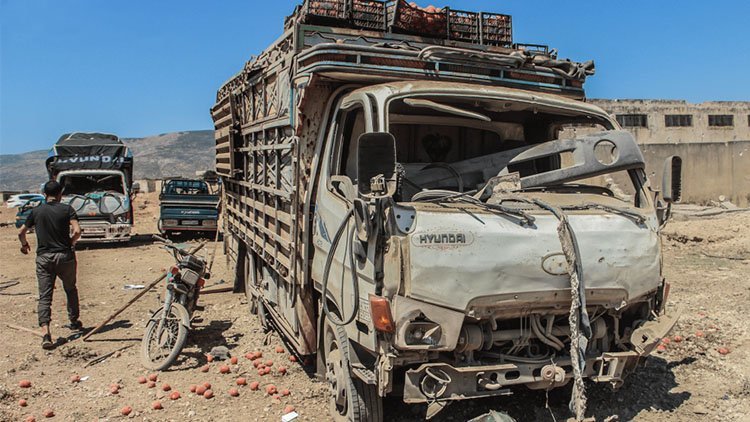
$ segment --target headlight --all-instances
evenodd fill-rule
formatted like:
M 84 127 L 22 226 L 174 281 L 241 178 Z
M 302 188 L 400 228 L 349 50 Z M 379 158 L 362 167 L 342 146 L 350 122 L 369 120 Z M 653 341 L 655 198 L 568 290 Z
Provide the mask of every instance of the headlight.
M 187 269 L 183 269 L 181 274 L 182 274 L 181 278 L 183 282 L 191 286 L 195 285 L 200 277 L 199 276 L 197 272 Z
M 420 346 L 424 345 L 429 346 L 434 346 L 439 344 L 442 336 L 442 330 L 439 324 L 431 322 L 412 322 L 407 326 L 404 334 L 404 338 L 407 345 L 414 346 Z
M 164 219 L 162 221 L 165 226 L 174 226 L 178 225 L 178 221 L 175 219 Z
M 217 224 L 216 220 L 208 219 L 206 219 L 202 221 L 202 225 L 205 227 L 216 227 L 217 225 Z

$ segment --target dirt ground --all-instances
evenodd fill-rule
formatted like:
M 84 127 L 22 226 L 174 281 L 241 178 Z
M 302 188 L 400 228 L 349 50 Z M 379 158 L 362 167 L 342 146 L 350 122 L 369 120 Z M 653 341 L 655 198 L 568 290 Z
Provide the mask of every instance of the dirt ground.
M 276 353 L 274 349 L 282 343 L 276 334 L 264 335 L 256 319 L 250 315 L 244 295 L 228 293 L 203 296 L 187 346 L 176 365 L 158 375 L 157 388 L 150 389 L 137 382 L 137 377 L 150 374 L 140 365 L 140 339 L 150 310 L 158 309 L 161 284 L 85 343 L 75 339 L 62 343 L 70 333 L 61 326 L 66 323 L 64 292 L 58 283 L 53 304 L 53 334 L 61 343 L 54 351 L 43 351 L 36 335 L 8 328 L 7 323 L 35 328 L 37 293 L 33 256 L 20 254 L 14 226 L 0 227 L 0 329 L 3 334 L 0 355 L 0 421 L 24 420 L 30 414 L 41 420 L 46 409 L 52 409 L 57 420 L 125 420 L 119 410 L 128 405 L 134 410 L 129 417 L 141 420 L 185 420 L 208 421 L 238 420 L 279 421 L 286 405 L 293 405 L 303 421 L 327 420 L 327 387 L 312 376 L 311 369 L 289 361 L 290 353 Z M 588 384 L 589 415 L 597 420 L 678 421 L 710 420 L 725 421 L 750 420 L 750 224 L 750 211 L 709 218 L 672 221 L 665 230 L 665 276 L 673 283 L 668 308 L 683 313 L 664 351 L 651 357 L 615 392 L 605 385 Z M 78 248 L 81 319 L 90 328 L 139 292 L 122 288 L 128 284 L 148 284 L 172 264 L 171 256 L 147 239 L 156 231 L 157 200 L 153 194 L 144 194 L 136 199 L 136 239 L 127 246 Z M 512 396 L 451 405 L 434 420 L 464 421 L 493 409 L 504 410 L 519 421 L 565 421 L 570 390 L 566 388 L 546 393 L 520 389 Z M 200 371 L 212 346 L 226 345 L 239 361 L 226 376 L 219 373 L 219 362 L 210 363 L 207 374 Z M 385 402 L 386 420 L 405 421 L 422 419 L 424 408 L 389 399 Z M 262 350 L 264 358 L 275 361 L 273 367 L 287 366 L 286 376 L 275 371 L 261 378 L 244 353 Z M 217 245 L 213 276 L 206 287 L 227 287 L 232 279 L 226 268 L 221 245 Z M 207 400 L 189 392 L 189 385 L 210 382 L 216 397 Z M 239 375 L 261 383 L 261 392 L 234 385 Z M 275 400 L 262 391 L 270 383 L 292 394 Z M 92 359 L 127 346 L 96 366 L 83 367 Z M 174 401 L 160 388 L 166 382 L 182 396 Z M 0 222 L 13 222 L 15 210 L 0 209 Z M 18 387 L 21 379 L 32 381 L 28 390 Z M 117 395 L 109 392 L 113 382 L 122 386 Z M 238 387 L 240 397 L 230 397 L 228 389 Z M 163 410 L 152 410 L 153 401 L 161 400 Z M 204 250 L 209 257 L 215 246 L 211 243 Z M 71 383 L 74 374 L 83 378 L 81 382 Z M 27 407 L 18 406 L 21 398 L 27 401 Z M 32 249 L 36 239 L 31 234 Z

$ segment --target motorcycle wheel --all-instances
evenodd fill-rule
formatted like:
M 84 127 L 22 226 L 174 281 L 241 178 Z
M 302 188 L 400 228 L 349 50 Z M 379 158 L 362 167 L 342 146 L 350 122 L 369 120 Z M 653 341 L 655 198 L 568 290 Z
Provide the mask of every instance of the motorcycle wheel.
M 177 358 L 186 343 L 189 328 L 185 325 L 185 321 L 189 321 L 189 315 L 186 309 L 180 303 L 173 303 L 170 311 L 166 318 L 163 328 L 159 331 L 159 324 L 162 318 L 164 311 L 163 307 L 156 311 L 150 320 L 147 324 L 141 346 L 142 358 L 142 362 L 147 369 L 160 371 L 168 368 Z

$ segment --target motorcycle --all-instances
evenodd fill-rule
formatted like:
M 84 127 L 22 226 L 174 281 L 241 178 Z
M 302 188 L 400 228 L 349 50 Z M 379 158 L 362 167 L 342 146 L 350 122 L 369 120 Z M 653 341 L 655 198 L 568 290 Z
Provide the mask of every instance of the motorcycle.
M 169 367 L 178 357 L 186 342 L 191 323 L 192 315 L 196 307 L 200 291 L 210 277 L 207 271 L 206 261 L 176 246 L 171 241 L 157 236 L 153 236 L 157 240 L 164 243 L 164 248 L 171 252 L 177 264 L 168 271 L 164 299 L 162 307 L 153 313 L 146 326 L 141 346 L 143 364 L 150 370 L 163 370 Z

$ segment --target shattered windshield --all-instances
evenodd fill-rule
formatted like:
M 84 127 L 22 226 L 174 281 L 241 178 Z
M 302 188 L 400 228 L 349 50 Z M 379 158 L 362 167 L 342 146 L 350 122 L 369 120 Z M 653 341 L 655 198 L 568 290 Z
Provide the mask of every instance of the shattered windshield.
M 60 182 L 63 186 L 63 195 L 85 195 L 91 192 L 113 192 L 121 194 L 125 193 L 122 175 L 116 174 L 83 174 L 79 175 L 63 175 Z
M 634 142 L 627 138 L 616 144 L 587 136 L 614 129 L 609 121 L 599 116 L 578 111 L 505 100 L 433 95 L 392 100 L 388 110 L 388 131 L 395 136 L 397 148 L 397 160 L 401 167 L 398 200 L 406 202 L 435 198 L 435 192 L 449 193 L 468 193 L 476 196 L 499 185 L 508 192 L 530 192 L 581 193 L 604 195 L 637 205 L 639 184 L 642 179 L 642 157 Z M 626 147 L 632 152 L 628 166 L 615 166 L 611 172 L 606 166 L 618 158 L 618 147 Z M 593 148 L 594 155 L 575 150 L 581 145 Z

